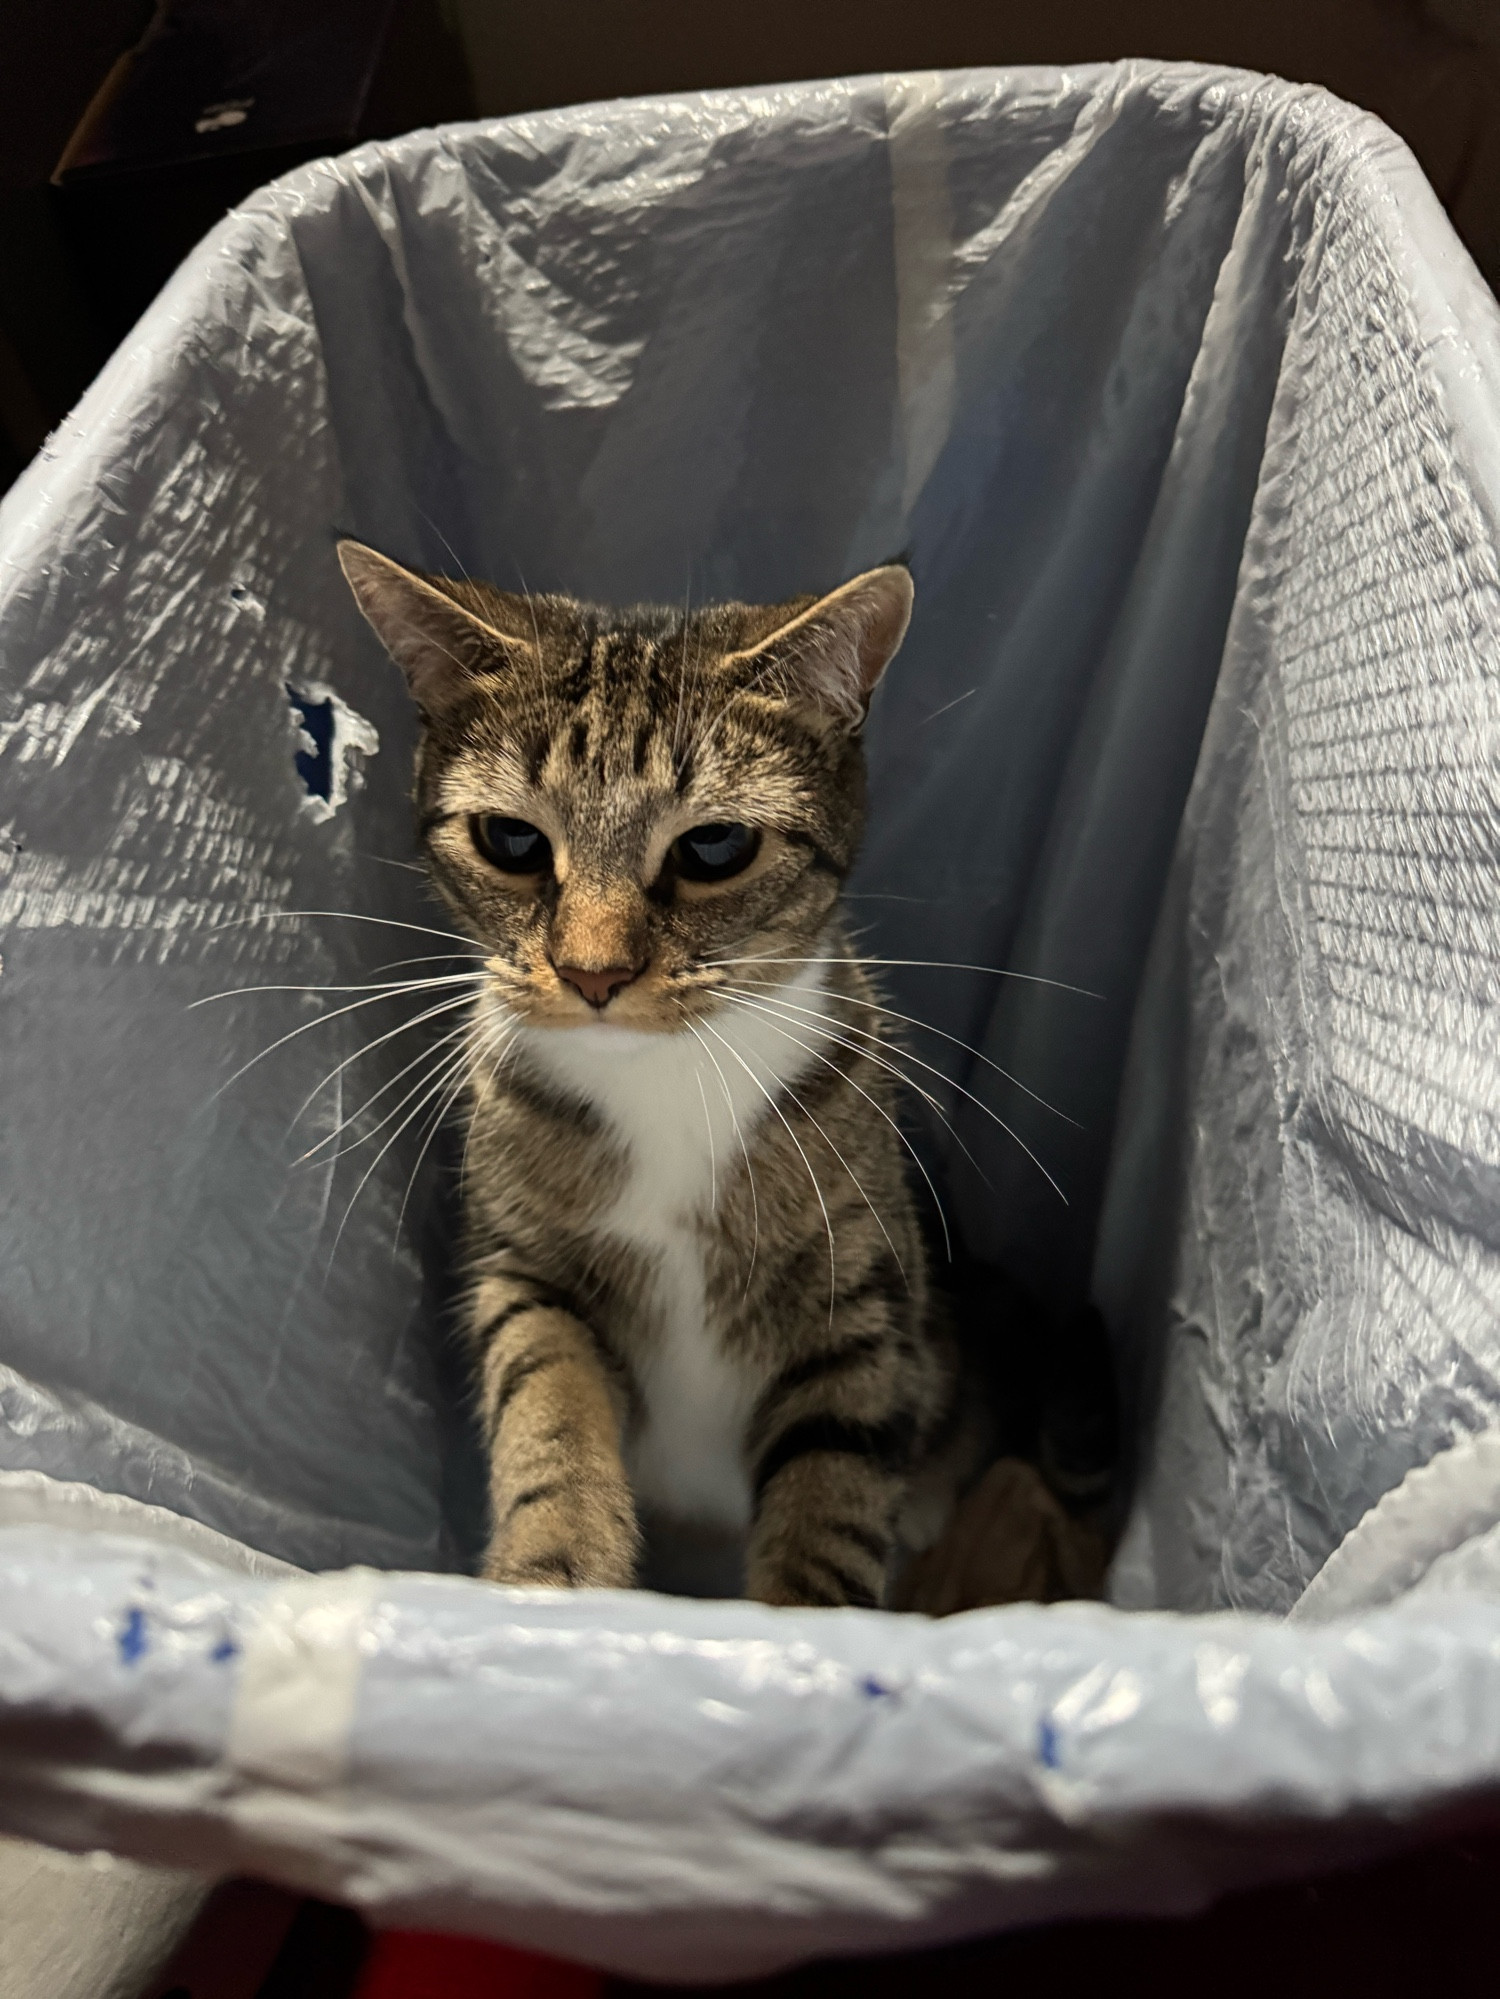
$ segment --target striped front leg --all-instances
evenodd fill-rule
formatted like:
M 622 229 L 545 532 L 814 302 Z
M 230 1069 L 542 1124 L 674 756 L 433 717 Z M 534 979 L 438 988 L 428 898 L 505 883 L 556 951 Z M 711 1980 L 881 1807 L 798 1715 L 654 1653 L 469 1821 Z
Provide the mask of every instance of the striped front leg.
M 544 1284 L 508 1273 L 483 1277 L 476 1289 L 470 1325 L 480 1360 L 482 1411 L 489 1453 L 492 1527 L 483 1573 L 490 1580 L 516 1586 L 629 1588 L 633 1584 L 640 1536 L 620 1452 L 623 1398 L 589 1330 Z
M 847 1322 L 833 1327 L 829 1345 L 791 1364 L 767 1390 L 758 1413 L 754 1517 L 748 1553 L 748 1595 L 771 1604 L 877 1606 L 883 1601 L 899 1505 L 907 1485 L 919 1428 L 912 1406 L 926 1384 L 911 1380 L 891 1328 L 852 1330 Z

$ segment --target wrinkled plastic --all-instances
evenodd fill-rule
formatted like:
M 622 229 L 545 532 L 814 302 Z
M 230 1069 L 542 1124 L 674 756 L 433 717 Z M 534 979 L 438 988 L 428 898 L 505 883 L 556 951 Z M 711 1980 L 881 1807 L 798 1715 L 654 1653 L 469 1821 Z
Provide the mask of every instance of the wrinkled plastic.
M 0 1026 L 7 1081 L 0 1175 L 0 1467 L 155 1505 L 301 1568 L 462 1566 L 478 1532 L 474 1448 L 441 1322 L 444 1200 L 419 1114 L 338 1161 L 308 1149 L 410 1058 L 401 1039 L 336 1069 L 400 1014 L 286 988 L 355 987 L 385 963 L 444 948 L 411 860 L 408 699 L 350 603 L 329 547 L 335 525 L 415 563 L 615 600 L 787 596 L 909 550 L 919 611 L 871 716 L 872 826 L 850 903 L 875 955 L 1024 974 L 892 965 L 893 1004 L 983 1051 L 1015 1084 L 921 1034 L 913 1047 L 968 1091 L 923 1138 L 965 1244 L 1061 1304 L 1091 1291 L 1116 1334 L 1129 1405 L 1134 1503 L 1111 1589 L 1129 1610 L 1288 1612 L 1347 1538 L 1351 1553 L 1297 1623 L 1018 1609 L 941 1625 L 640 1600 L 513 1602 L 461 1579 L 326 1584 L 322 1652 L 279 1611 L 258 1651 L 236 1622 L 272 1583 L 164 1566 L 231 1649 L 117 1656 L 131 1568 L 114 1514 L 64 1538 L 5 1485 L 6 1822 L 56 1838 L 244 1866 L 352 1896 L 387 1917 L 491 1929 L 643 1968 L 708 1974 L 1082 1908 L 1155 1906 L 1386 1835 L 1413 1814 L 1492 1790 L 1496 1624 L 1486 1604 L 1500 1503 L 1468 1446 L 1500 1410 L 1500 1134 L 1496 1130 L 1500 330 L 1489 298 L 1400 142 L 1326 94 L 1224 71 L 1129 66 L 885 78 L 575 110 L 412 137 L 308 168 L 248 202 L 192 258 L 0 511 Z M 1110 1786 L 1050 1764 L 1039 1729 L 1078 1711 Z M 300 1679 L 284 1701 L 250 1657 L 298 1659 L 328 1695 L 306 1756 Z M 331 698 L 325 796 L 309 795 L 301 713 Z M 741 1698 L 744 1666 L 698 1668 L 745 1640 L 773 1692 Z
M 0 1535 L 0 1585 L 8 1606 L 0 1672 L 10 1742 L 45 1742 L 42 1757 L 6 1759 L 7 1822 L 79 1845 L 110 1844 L 203 1870 L 252 1871 L 358 1904 L 379 1922 L 485 1932 L 646 1976 L 727 1980 L 821 1951 L 881 1949 L 1071 1913 L 1187 1909 L 1226 1885 L 1379 1854 L 1425 1816 L 1500 1784 L 1500 1603 L 1448 1595 L 1305 1631 L 1267 1618 L 1130 1615 L 1092 1604 L 982 1612 L 939 1622 L 858 1611 L 794 1619 L 755 1604 L 668 1601 L 645 1594 L 505 1593 L 464 1578 L 363 1573 L 274 1584 L 115 1534 L 95 1535 L 89 1560 L 72 1559 L 68 1530 L 34 1526 Z

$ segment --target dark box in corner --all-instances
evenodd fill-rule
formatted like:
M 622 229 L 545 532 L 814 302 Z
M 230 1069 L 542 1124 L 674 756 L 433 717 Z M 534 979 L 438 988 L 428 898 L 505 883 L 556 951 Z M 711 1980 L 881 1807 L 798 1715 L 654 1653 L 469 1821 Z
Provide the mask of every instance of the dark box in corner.
M 53 175 L 62 219 L 95 317 L 112 342 L 123 336 L 187 252 L 225 212 L 263 183 L 312 158 L 420 126 L 473 115 L 472 92 L 460 42 L 438 0 L 160 0 L 145 32 L 111 67 L 71 136 Z

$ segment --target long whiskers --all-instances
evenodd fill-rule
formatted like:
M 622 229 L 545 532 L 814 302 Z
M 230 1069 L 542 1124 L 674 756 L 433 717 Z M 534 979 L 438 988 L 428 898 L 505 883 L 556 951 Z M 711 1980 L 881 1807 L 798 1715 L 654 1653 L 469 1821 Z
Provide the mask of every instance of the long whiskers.
M 705 1121 L 705 1127 L 709 1150 L 710 1176 L 710 1197 L 709 1210 L 711 1214 L 717 1212 L 717 1179 L 716 1152 L 712 1120 L 708 1108 L 706 1094 L 704 1089 L 701 1069 L 695 1068 L 695 1080 L 698 1088 Z
M 455 1102 L 471 1081 L 474 1071 L 474 1049 L 467 1044 L 461 1052 L 462 1060 L 456 1076 L 432 1116 L 408 1176 L 393 1231 L 392 1246 L 394 1251 L 420 1168 L 434 1139 Z M 509 1039 L 513 1039 L 516 1029 L 512 1027 Z
M 262 909 L 237 918 L 228 919 L 215 929 L 227 929 L 265 921 L 269 918 L 340 920 L 380 925 L 443 939 L 472 951 L 477 948 L 473 938 L 462 933 L 370 914 L 350 911 Z
M 922 1030 L 964 1051 L 993 1073 L 1023 1092 L 1042 1108 L 1076 1129 L 1081 1129 L 1077 1121 L 1042 1097 L 1012 1073 L 994 1062 L 980 1051 L 961 1039 L 918 1018 L 889 1007 L 882 1003 L 860 998 L 840 992 L 830 991 L 826 995 L 830 1001 L 861 1007 Z M 725 990 L 745 990 L 741 988 L 725 988 Z
M 295 1128 L 319 1096 L 355 1064 L 397 1039 L 458 1011 L 466 1017 L 406 1062 L 301 1154 L 296 1165 L 325 1157 L 331 1167 L 358 1147 L 372 1142 L 393 1123 L 395 1127 L 362 1176 L 340 1220 L 329 1259 L 329 1271 L 348 1221 L 366 1185 L 394 1143 L 437 1100 L 438 1106 L 409 1175 L 396 1224 L 398 1235 L 421 1163 L 444 1117 L 469 1078 L 476 1049 L 473 1024 L 468 1015 L 485 983 L 487 954 L 468 938 L 437 928 L 341 911 L 281 911 L 286 916 L 322 916 L 375 923 L 443 940 L 448 949 L 400 959 L 381 969 L 452 963 L 465 957 L 477 961 L 471 969 L 406 978 L 318 984 L 275 982 L 227 990 L 193 1002 L 195 1006 L 226 998 L 281 991 L 312 996 L 358 995 L 348 1002 L 298 1024 L 242 1064 L 215 1093 L 220 1096 L 255 1065 L 306 1032 L 381 1002 L 408 998 L 431 999 L 435 1002 L 353 1050 L 323 1076 L 301 1103 L 292 1121 Z M 376 1122 L 350 1141 L 344 1136 L 369 1118 L 382 1098 L 399 1089 L 415 1069 L 418 1078 Z
M 827 1016 L 778 998 L 774 1002 L 784 1019 L 789 1015 L 802 1018 L 832 1043 L 869 1060 L 911 1090 L 933 1114 L 986 1184 L 990 1184 L 978 1162 L 937 1099 L 929 1090 L 893 1063 L 894 1048 L 871 1031 L 844 1023 L 836 1025 L 861 1038 L 856 1041 L 837 1031 Z M 743 988 L 717 988 L 718 995 L 734 1004 L 753 1005 L 768 1011 L 766 995 L 756 995 L 753 1000 L 742 996 Z
M 684 1023 L 703 1049 L 714 1068 L 723 1091 L 732 1126 L 744 1159 L 752 1209 L 752 1247 L 746 1274 L 744 1296 L 748 1296 L 758 1252 L 759 1232 L 758 1197 L 750 1154 L 731 1091 L 720 1064 L 692 1021 L 685 1018 Z
M 812 1045 L 791 1032 L 785 1025 L 771 1020 L 771 1030 L 803 1050 L 839 1076 L 865 1100 L 890 1126 L 915 1163 L 933 1199 L 943 1233 L 946 1259 L 952 1263 L 952 1245 L 947 1219 L 935 1186 L 926 1167 L 906 1133 L 902 1131 L 899 1124 L 884 1107 L 835 1062 Z M 735 1005 L 746 1006 L 743 1000 L 735 1000 Z
M 464 974 L 441 980 L 425 980 L 380 986 L 362 998 L 301 1023 L 242 1064 L 215 1092 L 215 1100 L 257 1064 L 304 1033 L 373 1004 L 417 990 L 424 991 L 440 984 L 463 984 L 477 987 L 481 980 L 481 974 Z M 256 987 L 246 991 L 285 990 L 307 992 L 319 989 L 300 987 Z
M 301 1165 L 338 1138 L 343 1131 L 366 1115 L 380 1098 L 400 1083 L 405 1076 L 466 1030 L 467 1023 L 461 1022 L 431 1045 L 422 1049 L 329 1133 L 315 1142 L 293 1163 Z M 304 1100 L 293 1121 L 294 1125 L 300 1121 L 320 1093 L 349 1067 L 398 1034 L 425 1021 L 468 1005 L 467 997 L 447 1002 L 355 1051 L 324 1078 Z M 363 1135 L 355 1144 L 363 1143 L 372 1132 Z M 343 1150 L 353 1150 L 352 1146 L 340 1150 L 335 1156 L 343 1157 Z
M 439 1063 L 440 1072 L 435 1079 L 418 1085 L 403 1102 L 422 1091 L 415 1106 L 398 1125 L 367 1167 L 345 1208 L 329 1254 L 328 1267 L 330 1272 L 345 1229 L 362 1192 L 391 1148 L 428 1105 L 448 1086 L 454 1075 L 466 1066 L 467 1050 L 461 1047 L 456 1055 Z
M 1058 980 L 1008 969 L 959 962 L 869 957 L 862 954 L 853 962 L 872 967 L 939 969 L 972 972 L 1035 984 L 1102 1001 L 1106 995 Z M 754 956 L 742 958 L 705 959 L 700 962 L 708 966 L 733 967 L 754 964 L 797 966 L 825 966 L 844 965 L 852 962 L 846 957 L 787 957 Z
M 784 1081 L 781 1086 L 784 1093 L 818 1133 L 843 1168 L 868 1208 L 888 1246 L 909 1292 L 910 1285 L 903 1261 L 890 1235 L 885 1223 L 858 1177 L 824 1127 Z M 796 1039 L 784 1028 L 774 1027 L 772 1031 L 780 1033 L 785 1040 Z M 830 1063 L 826 1066 L 837 1067 Z
M 436 986 L 460 983 L 477 983 L 482 975 L 476 972 L 444 975 L 427 975 L 420 978 L 397 981 L 368 980 L 355 982 L 318 984 L 264 983 L 207 995 L 189 1003 L 187 1011 L 224 999 L 269 993 L 294 993 L 307 995 L 367 993 L 380 997 L 395 996 Z
M 745 1071 L 785 1128 L 807 1171 L 823 1217 L 828 1244 L 830 1273 L 829 1322 L 831 1327 L 836 1297 L 835 1243 L 831 1220 L 820 1184 L 805 1151 L 775 1097 L 731 1043 L 718 1033 L 706 1019 L 698 1024 L 729 1052 Z
M 1056 1192 L 1065 1205 L 1069 1205 L 1067 1198 L 1059 1184 L 1030 1147 L 1003 1118 L 981 1099 L 909 1050 L 901 1050 L 903 1058 L 937 1078 L 987 1116 L 1017 1144 Z M 873 1039 L 868 1030 L 850 1029 L 851 1032 Z M 790 1002 L 783 1003 L 795 1012 L 806 1012 Z M 726 995 L 740 993 L 742 989 L 725 988 Z M 821 1022 L 826 1017 L 819 1015 L 817 1019 Z M 757 1001 L 765 996 L 756 994 Z M 879 1043 L 883 1047 L 890 1047 L 885 1043 Z
M 493 1055 L 492 1080 L 498 1082 L 508 1056 L 514 1052 L 519 1040 L 518 1032 L 512 1031 L 520 1024 L 502 1015 L 481 1030 L 480 1041 L 470 1068 L 471 1080 L 476 1079 L 482 1066 Z M 475 1102 L 468 1121 L 460 1163 L 459 1182 L 461 1192 L 467 1183 L 468 1159 L 479 1110 L 476 1087 Z

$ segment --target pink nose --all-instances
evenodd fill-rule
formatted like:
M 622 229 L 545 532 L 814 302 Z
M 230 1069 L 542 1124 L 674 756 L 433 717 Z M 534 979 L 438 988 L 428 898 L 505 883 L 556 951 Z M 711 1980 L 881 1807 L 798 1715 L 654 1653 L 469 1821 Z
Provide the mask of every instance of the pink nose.
M 593 1007 L 602 1010 L 616 994 L 636 978 L 637 969 L 627 966 L 617 966 L 600 969 L 587 969 L 570 965 L 560 965 L 555 968 L 560 979 L 571 986 Z

